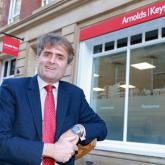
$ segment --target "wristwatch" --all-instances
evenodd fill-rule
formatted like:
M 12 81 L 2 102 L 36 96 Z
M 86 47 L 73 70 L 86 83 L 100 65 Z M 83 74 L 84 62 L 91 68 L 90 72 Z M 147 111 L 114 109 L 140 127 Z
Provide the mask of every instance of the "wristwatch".
M 79 127 L 80 126 L 74 125 L 71 129 L 71 131 L 75 134 L 79 136 L 79 139 L 82 135 L 82 133 Z

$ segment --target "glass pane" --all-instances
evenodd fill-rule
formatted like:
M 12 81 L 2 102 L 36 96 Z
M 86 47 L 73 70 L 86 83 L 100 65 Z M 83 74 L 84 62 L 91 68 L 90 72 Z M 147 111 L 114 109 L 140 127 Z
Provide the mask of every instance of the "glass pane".
M 154 45 L 150 46 L 136 49 L 131 51 L 131 55 L 130 78 L 130 84 L 134 86 L 134 88 L 130 89 L 129 95 L 128 128 L 128 141 L 147 143 L 165 144 L 165 135 L 164 137 L 165 129 L 165 54 L 164 56 L 165 48 L 165 44 Z
M 8 61 L 6 61 L 4 65 L 4 72 L 3 77 L 6 77 L 7 75 L 8 65 Z
M 20 13 L 21 4 L 21 0 L 16 0 L 15 3 L 14 16 L 21 14 Z
M 105 43 L 105 51 L 113 50 L 114 48 L 114 41 L 109 42 Z
M 165 27 L 163 27 L 162 30 L 162 37 L 165 37 Z
M 94 54 L 99 53 L 103 52 L 102 51 L 102 49 L 103 45 L 101 44 L 99 45 L 95 45 L 93 48 L 93 52 Z
M 99 57 L 95 58 L 93 62 L 92 82 L 91 91 L 91 100 L 90 102 L 92 107 L 106 122 L 108 129 L 108 134 L 107 139 L 116 140 L 123 140 L 123 122 L 124 104 L 125 90 L 124 88 L 120 88 L 120 85 L 125 84 L 125 79 L 126 57 L 126 53 L 124 52 L 125 53 L 120 53 L 107 56 Z
M 131 45 L 137 44 L 142 42 L 142 34 L 136 34 L 138 35 L 131 36 Z
M 14 75 L 15 67 L 15 65 L 16 59 L 12 59 L 14 60 L 11 60 L 10 73 L 10 75 Z
M 151 40 L 158 39 L 158 30 L 151 30 L 153 31 L 146 32 L 145 41 L 150 41 Z
M 53 1 L 55 0 L 48 0 L 48 4 L 49 3 Z
M 42 6 L 43 6 L 55 0 L 42 0 Z
M 126 47 L 127 45 L 127 40 L 129 39 L 125 38 L 124 38 L 117 40 L 117 48 Z

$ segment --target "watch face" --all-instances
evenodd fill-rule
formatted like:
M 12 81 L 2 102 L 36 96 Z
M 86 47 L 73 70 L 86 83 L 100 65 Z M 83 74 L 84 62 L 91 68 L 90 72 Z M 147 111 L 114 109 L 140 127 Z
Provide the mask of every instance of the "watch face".
M 81 136 L 81 132 L 79 127 L 77 126 L 73 126 L 71 130 L 72 130 L 73 133 L 78 135 L 80 137 Z

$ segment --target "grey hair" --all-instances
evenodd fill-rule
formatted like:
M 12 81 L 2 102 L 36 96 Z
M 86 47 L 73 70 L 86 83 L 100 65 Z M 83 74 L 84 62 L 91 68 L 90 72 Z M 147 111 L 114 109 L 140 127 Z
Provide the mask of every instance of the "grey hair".
M 40 55 L 46 46 L 61 46 L 67 51 L 68 55 L 68 59 L 67 63 L 70 64 L 72 62 L 74 55 L 74 50 L 72 44 L 64 37 L 58 34 L 54 33 L 49 33 L 47 34 L 46 34 L 38 38 L 37 47 L 37 55 L 40 56 Z

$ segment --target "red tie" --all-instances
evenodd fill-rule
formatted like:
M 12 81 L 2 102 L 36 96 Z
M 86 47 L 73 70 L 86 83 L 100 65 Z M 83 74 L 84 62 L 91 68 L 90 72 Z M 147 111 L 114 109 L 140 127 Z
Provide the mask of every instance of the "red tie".
M 55 105 L 53 93 L 52 91 L 53 87 L 54 86 L 48 85 L 44 87 L 46 89 L 47 93 L 45 100 L 44 109 L 44 114 L 43 131 L 43 142 L 46 143 L 54 143 L 54 139 L 56 130 L 56 118 Z M 50 158 L 44 157 L 42 162 L 43 164 L 44 165 L 54 165 L 54 160 Z

